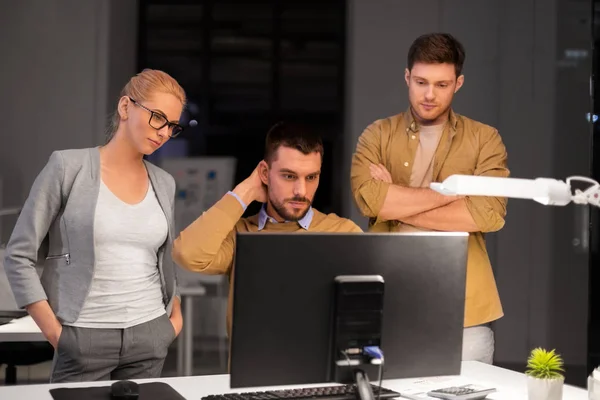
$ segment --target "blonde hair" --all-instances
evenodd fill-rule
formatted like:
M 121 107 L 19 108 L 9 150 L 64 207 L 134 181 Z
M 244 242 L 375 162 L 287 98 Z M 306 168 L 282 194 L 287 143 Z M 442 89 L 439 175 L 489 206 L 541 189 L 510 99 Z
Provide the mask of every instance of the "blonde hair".
M 186 102 L 186 95 L 184 90 L 175 79 L 163 71 L 150 69 L 145 69 L 131 78 L 121 91 L 119 99 L 125 96 L 130 97 L 136 101 L 141 102 L 149 100 L 155 92 L 160 92 L 167 93 L 176 97 L 182 104 L 185 108 Z M 113 114 L 109 122 L 107 133 L 106 144 L 114 137 L 120 123 L 120 116 L 117 108 Z

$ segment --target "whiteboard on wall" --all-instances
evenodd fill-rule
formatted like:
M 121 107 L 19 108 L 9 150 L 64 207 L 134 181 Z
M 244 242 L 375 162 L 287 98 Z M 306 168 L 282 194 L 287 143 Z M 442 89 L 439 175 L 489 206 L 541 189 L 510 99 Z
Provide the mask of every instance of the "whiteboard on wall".
M 205 211 L 213 205 L 230 190 L 234 187 L 235 172 L 237 160 L 233 157 L 178 157 L 176 158 L 163 158 L 160 163 L 161 167 L 172 175 L 176 182 L 175 209 L 175 223 L 176 235 L 195 220 Z M 205 275 L 188 271 L 178 266 L 178 277 L 180 286 L 192 286 L 196 283 L 205 282 L 220 282 L 224 277 Z

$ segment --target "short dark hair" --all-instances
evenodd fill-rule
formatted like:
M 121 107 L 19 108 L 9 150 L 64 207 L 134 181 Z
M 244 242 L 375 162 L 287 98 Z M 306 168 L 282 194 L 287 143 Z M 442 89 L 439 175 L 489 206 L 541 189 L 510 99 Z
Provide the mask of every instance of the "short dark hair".
M 278 149 L 282 146 L 295 149 L 307 155 L 317 151 L 323 157 L 324 151 L 322 139 L 318 134 L 308 127 L 297 123 L 283 122 L 277 122 L 269 131 L 266 137 L 264 159 L 267 163 L 271 163 Z
M 464 47 L 458 40 L 448 33 L 429 33 L 419 37 L 414 41 L 409 50 L 407 60 L 407 64 L 409 71 L 413 68 L 414 64 L 418 62 L 430 64 L 437 63 L 447 63 L 455 65 L 456 77 L 460 76 L 466 56 Z

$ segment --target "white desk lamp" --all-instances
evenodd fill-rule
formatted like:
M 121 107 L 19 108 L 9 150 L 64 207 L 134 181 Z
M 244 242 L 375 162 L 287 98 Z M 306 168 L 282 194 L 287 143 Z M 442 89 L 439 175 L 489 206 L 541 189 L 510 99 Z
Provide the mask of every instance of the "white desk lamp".
M 590 204 L 600 208 L 600 187 L 599 183 L 589 178 L 577 176 L 567 178 L 565 182 L 559 180 L 547 178 L 527 179 L 495 177 L 460 175 L 452 175 L 440 183 L 431 183 L 430 188 L 442 194 L 450 195 L 488 196 L 513 198 L 530 199 L 545 205 L 565 206 L 571 202 L 578 204 Z M 571 186 L 572 181 L 586 182 L 592 185 L 583 191 L 578 189 L 573 194 Z

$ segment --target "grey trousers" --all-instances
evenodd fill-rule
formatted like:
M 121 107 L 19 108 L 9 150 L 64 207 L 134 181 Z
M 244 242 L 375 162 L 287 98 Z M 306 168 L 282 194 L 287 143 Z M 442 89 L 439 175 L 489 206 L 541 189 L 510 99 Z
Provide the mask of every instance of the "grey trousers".
M 53 383 L 154 378 L 160 377 L 169 346 L 175 338 L 175 331 L 166 313 L 156 319 L 125 329 L 105 329 L 64 326 L 55 352 L 50 382 Z
M 465 328 L 463 334 L 463 338 L 462 361 L 478 361 L 489 364 L 493 364 L 495 345 L 494 332 L 489 324 L 486 324 Z

